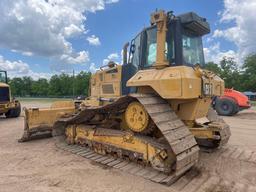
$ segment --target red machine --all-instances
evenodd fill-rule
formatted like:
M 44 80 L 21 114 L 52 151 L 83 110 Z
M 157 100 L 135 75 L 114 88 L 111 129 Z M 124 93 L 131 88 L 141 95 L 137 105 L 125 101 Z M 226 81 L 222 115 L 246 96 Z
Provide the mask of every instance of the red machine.
M 213 99 L 213 107 L 217 112 L 220 115 L 227 116 L 231 116 L 237 114 L 239 111 L 250 108 L 251 106 L 250 102 L 247 96 L 240 92 L 232 89 L 225 89 L 224 96 L 220 97 L 217 97 Z

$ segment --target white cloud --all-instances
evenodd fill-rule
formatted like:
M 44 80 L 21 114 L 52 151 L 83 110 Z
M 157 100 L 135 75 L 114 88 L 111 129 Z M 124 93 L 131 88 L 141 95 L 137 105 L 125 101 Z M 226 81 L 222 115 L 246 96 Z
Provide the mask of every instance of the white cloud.
M 238 51 L 237 52 L 237 57 L 241 60 L 246 56 L 251 53 L 256 52 L 256 44 L 254 43 L 256 40 L 256 24 L 255 26 L 256 20 L 255 14 L 256 6 L 256 0 L 224 0 L 224 10 L 220 13 L 221 19 L 220 21 L 222 25 L 228 24 L 226 28 L 221 30 L 219 29 L 215 30 L 213 37 L 217 38 L 224 38 L 233 43 L 237 46 Z
M 39 73 L 33 72 L 30 68 L 28 64 L 20 60 L 16 61 L 10 61 L 6 59 L 2 56 L 0 54 L 0 68 L 1 70 L 5 70 L 8 72 L 8 76 L 12 78 L 14 77 L 18 77 L 29 76 L 33 78 L 34 79 L 45 78 L 49 79 L 50 78 L 52 74 L 48 73 Z
M 98 70 L 95 65 L 95 63 L 91 63 L 90 68 L 89 66 L 89 71 L 92 73 L 94 73 Z
M 110 62 L 108 61 L 113 61 L 118 63 L 120 58 L 118 53 L 113 53 L 109 55 L 108 56 L 107 58 L 103 60 L 103 65 L 106 65 Z
M 118 53 L 113 53 L 109 55 L 108 58 L 110 60 L 115 60 L 119 59 L 119 57 Z
M 224 31 L 217 29 L 216 29 L 213 34 L 214 39 L 215 38 L 222 37 L 224 36 Z
M 108 4 L 115 3 L 119 2 L 119 0 L 106 0 L 107 5 Z
M 85 32 L 84 26 L 82 25 L 79 27 L 73 24 L 71 24 L 71 25 L 64 28 L 64 33 L 65 37 L 70 37 L 78 35 L 82 33 L 83 32 Z
M 28 56 L 33 56 L 33 53 L 31 52 L 22 52 L 23 55 Z
M 14 50 L 28 56 L 37 55 L 43 56 L 48 58 L 59 59 L 63 62 L 63 59 L 69 63 L 81 63 L 89 60 L 88 58 L 89 53 L 85 50 L 78 53 L 75 51 L 70 41 L 71 38 L 81 35 L 83 35 L 88 31 L 84 24 L 86 20 L 85 12 L 94 12 L 105 9 L 106 4 L 119 2 L 116 0 L 75 0 L 77 1 L 69 0 L 18 0 L 14 1 L 4 0 L 0 0 L 0 46 L 12 50 Z
M 204 53 L 206 62 L 211 62 L 220 63 L 221 60 L 225 57 L 229 57 L 234 58 L 234 59 L 237 63 L 238 61 L 237 53 L 233 50 L 222 51 L 220 48 L 220 43 L 218 42 L 207 48 L 204 48 Z
M 87 37 L 87 41 L 88 41 L 90 45 L 98 46 L 102 44 L 101 43 L 99 37 L 96 37 L 95 35 L 91 35 L 93 36 Z
M 40 78 L 50 79 L 53 75 L 52 73 L 38 73 L 31 70 L 30 70 L 28 74 L 25 75 L 27 76 L 28 76 L 35 80 L 38 80 Z M 24 75 L 16 75 L 18 74 L 14 75 L 16 77 L 23 77 Z
M 90 60 L 89 57 L 89 52 L 86 51 L 82 51 L 78 53 L 72 55 L 64 54 L 60 57 L 60 60 L 64 62 L 64 63 L 73 64 L 83 64 L 89 61 Z
M 11 61 L 4 59 L 4 57 L 0 55 L 0 68 L 1 70 L 5 70 L 11 73 L 23 74 L 27 74 L 28 73 L 30 69 L 28 64 L 23 62 L 19 60 L 20 61 Z

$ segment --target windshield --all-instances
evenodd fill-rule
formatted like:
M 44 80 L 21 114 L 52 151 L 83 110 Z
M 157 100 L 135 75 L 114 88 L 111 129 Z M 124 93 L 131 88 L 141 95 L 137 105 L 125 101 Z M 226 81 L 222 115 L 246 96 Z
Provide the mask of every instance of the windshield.
M 0 82 L 5 83 L 6 83 L 6 72 L 2 71 L 0 71 Z
M 193 36 L 184 34 L 182 35 L 183 53 L 183 58 L 185 63 L 191 65 L 199 64 L 202 66 L 205 64 L 204 57 L 202 41 L 202 39 L 200 36 L 198 37 Z

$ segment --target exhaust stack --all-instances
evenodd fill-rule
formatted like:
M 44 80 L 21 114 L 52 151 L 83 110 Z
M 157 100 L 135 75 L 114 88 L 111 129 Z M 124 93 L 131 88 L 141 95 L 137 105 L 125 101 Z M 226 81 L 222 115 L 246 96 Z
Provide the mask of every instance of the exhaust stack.
M 123 65 L 127 64 L 127 55 L 128 51 L 127 51 L 129 44 L 130 43 L 126 43 L 123 48 Z

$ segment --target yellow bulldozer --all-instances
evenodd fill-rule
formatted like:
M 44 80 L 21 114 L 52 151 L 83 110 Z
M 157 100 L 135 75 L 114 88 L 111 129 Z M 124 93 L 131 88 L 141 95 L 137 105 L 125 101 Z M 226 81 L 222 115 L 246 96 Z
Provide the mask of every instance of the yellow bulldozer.
M 8 118 L 12 118 L 19 117 L 21 110 L 21 106 L 18 100 L 17 100 L 11 96 L 10 86 L 8 84 L 7 72 L 5 71 L 0 70 L 0 116 L 5 115 L 7 119 Z
M 199 146 L 208 149 L 215 149 L 227 143 L 231 134 L 229 127 L 223 120 L 219 119 L 215 112 L 211 108 L 211 97 L 220 96 L 224 94 L 224 81 L 215 74 L 203 69 L 205 63 L 203 51 L 202 36 L 210 32 L 209 24 L 205 19 L 192 12 L 176 16 L 171 12 L 159 11 L 154 12 L 151 16 L 150 26 L 142 30 L 130 43 L 125 45 L 123 51 L 123 64 L 119 65 L 113 62 L 101 67 L 96 73 L 91 76 L 89 96 L 78 105 L 74 102 L 62 102 L 54 103 L 50 109 L 41 109 L 37 108 L 25 109 L 25 123 L 24 134 L 20 141 L 28 141 L 36 135 L 43 132 L 51 132 L 53 136 L 63 135 L 74 153 L 77 150 L 71 146 L 80 146 L 79 152 L 91 157 L 98 162 L 106 162 L 111 166 L 120 163 L 120 159 L 127 159 L 143 166 L 147 170 L 145 175 L 156 182 L 170 184 L 197 163 L 199 156 Z M 114 163 L 106 161 L 106 156 L 111 156 Z M 87 147 L 98 154 L 98 156 L 87 151 Z M 154 177 L 148 169 L 158 172 Z

